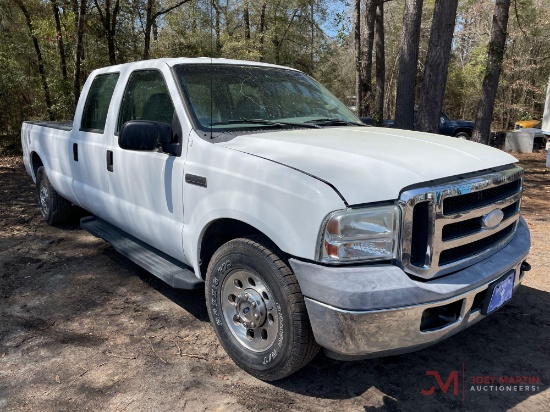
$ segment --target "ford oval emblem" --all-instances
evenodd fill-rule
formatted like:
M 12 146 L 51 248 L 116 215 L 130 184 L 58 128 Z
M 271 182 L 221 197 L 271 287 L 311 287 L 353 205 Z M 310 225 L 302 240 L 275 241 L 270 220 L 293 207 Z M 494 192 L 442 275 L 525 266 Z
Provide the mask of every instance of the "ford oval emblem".
M 497 227 L 502 221 L 504 217 L 504 214 L 501 209 L 496 209 L 485 215 L 482 219 L 482 227 L 486 229 L 493 229 Z
M 243 312 L 245 315 L 249 313 L 250 309 L 249 307 L 245 307 L 243 310 Z

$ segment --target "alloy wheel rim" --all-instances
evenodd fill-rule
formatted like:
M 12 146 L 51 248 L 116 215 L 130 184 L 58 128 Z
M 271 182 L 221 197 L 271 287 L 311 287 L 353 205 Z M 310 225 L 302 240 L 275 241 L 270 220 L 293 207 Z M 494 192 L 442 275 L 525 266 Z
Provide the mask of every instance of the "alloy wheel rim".
M 221 306 L 225 321 L 230 331 L 240 344 L 254 352 L 266 351 L 275 342 L 279 325 L 279 320 L 273 294 L 259 276 L 248 270 L 238 270 L 231 273 L 225 280 L 222 286 Z
M 47 187 L 46 186 L 43 181 L 40 182 L 39 191 L 39 197 L 40 209 L 43 216 L 47 216 L 49 208 L 48 207 L 49 192 Z

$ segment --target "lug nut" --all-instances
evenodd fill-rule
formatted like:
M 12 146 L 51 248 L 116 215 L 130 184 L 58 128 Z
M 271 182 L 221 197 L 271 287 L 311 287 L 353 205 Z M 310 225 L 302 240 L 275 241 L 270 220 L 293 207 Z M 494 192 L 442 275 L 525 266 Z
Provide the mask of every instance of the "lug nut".
M 251 325 L 252 328 L 256 328 L 254 327 L 256 326 L 254 322 L 252 322 Z
M 259 319 L 259 315 L 257 314 L 255 314 L 254 317 L 257 321 Z
M 252 302 L 252 306 L 254 309 L 257 305 L 256 302 Z

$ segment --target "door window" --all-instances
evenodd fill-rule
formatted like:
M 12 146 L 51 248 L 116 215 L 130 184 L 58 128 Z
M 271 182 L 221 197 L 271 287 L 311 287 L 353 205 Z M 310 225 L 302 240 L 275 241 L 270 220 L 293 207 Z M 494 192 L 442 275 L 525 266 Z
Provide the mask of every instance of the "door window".
M 109 106 L 119 75 L 118 73 L 107 74 L 99 75 L 95 77 L 88 93 L 83 111 L 80 130 L 103 133 L 105 126 Z
M 117 132 L 121 129 L 125 122 L 132 120 L 145 120 L 161 122 L 172 125 L 174 113 L 174 107 L 163 76 L 158 70 L 140 70 L 132 73 L 128 81 L 121 105 Z

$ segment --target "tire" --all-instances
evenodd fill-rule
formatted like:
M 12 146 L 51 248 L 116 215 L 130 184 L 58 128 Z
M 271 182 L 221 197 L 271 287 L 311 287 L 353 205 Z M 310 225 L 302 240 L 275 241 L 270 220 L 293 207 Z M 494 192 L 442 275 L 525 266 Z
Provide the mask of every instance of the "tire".
M 286 263 L 280 258 L 281 252 L 260 237 L 247 237 L 232 240 L 221 246 L 215 253 L 208 266 L 206 277 L 206 299 L 209 316 L 219 340 L 227 353 L 238 366 L 256 378 L 266 381 L 273 381 L 287 377 L 309 363 L 320 349 L 314 339 L 306 309 L 305 302 L 296 278 Z
M 44 219 L 49 225 L 53 226 L 61 224 L 67 221 L 70 213 L 71 203 L 58 194 L 50 183 L 44 167 L 40 166 L 37 171 L 36 176 L 36 192 L 37 202 L 41 213 Z
M 467 132 L 460 132 L 455 135 L 455 137 L 458 139 L 469 140 L 470 136 Z

